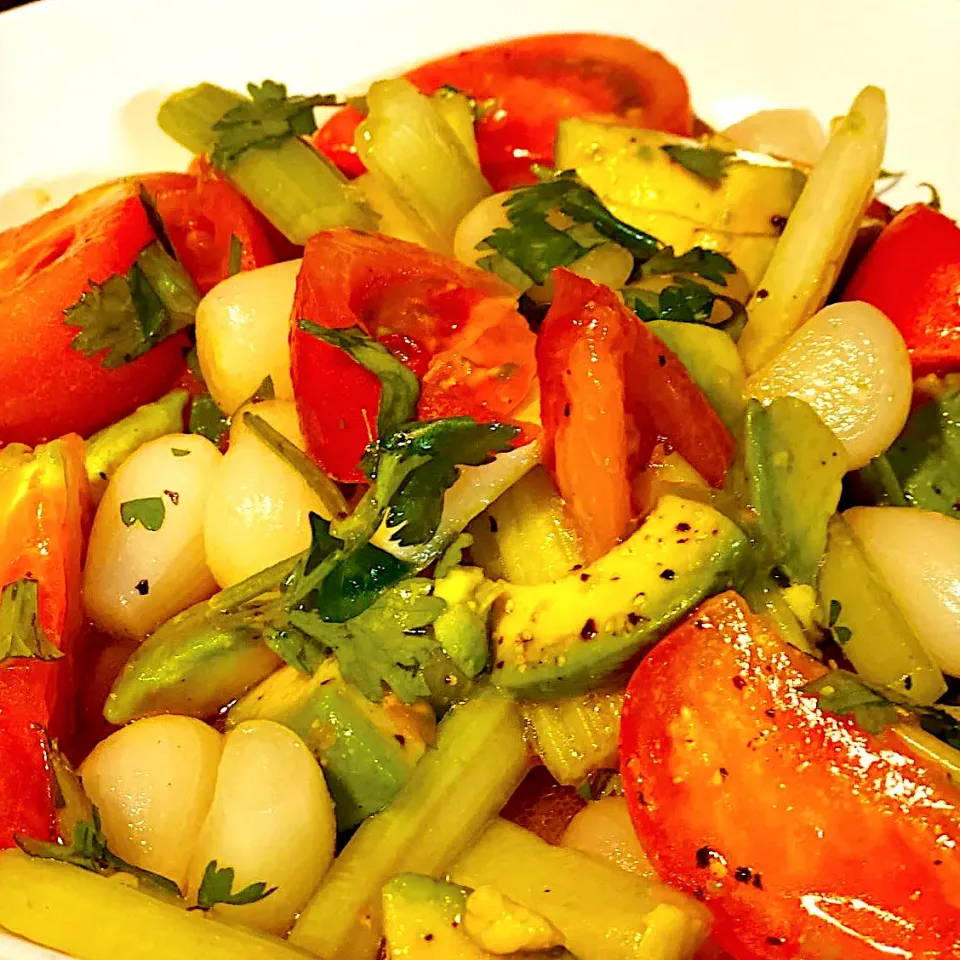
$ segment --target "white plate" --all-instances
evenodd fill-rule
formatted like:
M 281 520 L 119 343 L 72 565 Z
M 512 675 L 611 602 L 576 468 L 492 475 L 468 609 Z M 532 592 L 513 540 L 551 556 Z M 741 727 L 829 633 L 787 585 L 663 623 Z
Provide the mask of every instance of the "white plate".
M 630 34 L 664 51 L 686 72 L 697 112 L 720 127 L 765 106 L 809 106 L 824 120 L 844 111 L 863 84 L 875 83 L 887 89 L 891 116 L 886 168 L 908 172 L 894 199 L 900 202 L 917 197 L 916 182 L 929 180 L 941 190 L 947 211 L 960 211 L 960 2 L 956 0 L 615 0 L 485 0 L 481 3 L 435 0 L 246 0 L 229 5 L 217 0 L 45 0 L 0 16 L 0 228 L 34 216 L 40 204 L 62 202 L 76 191 L 110 175 L 185 166 L 186 155 L 154 127 L 155 108 L 167 92 L 205 79 L 235 88 L 268 77 L 286 82 L 293 92 L 340 91 L 419 59 L 511 35 L 558 30 L 584 30 Z M 37 960 L 55 955 L 0 937 L 1 960 Z

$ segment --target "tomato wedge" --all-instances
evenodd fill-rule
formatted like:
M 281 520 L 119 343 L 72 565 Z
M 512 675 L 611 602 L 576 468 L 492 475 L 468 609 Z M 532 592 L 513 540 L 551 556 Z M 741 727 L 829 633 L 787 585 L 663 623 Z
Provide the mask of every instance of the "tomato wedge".
M 63 207 L 0 234 L 0 383 L 0 443 L 21 442 L 30 445 L 71 432 L 87 435 L 161 395 L 182 369 L 182 338 L 172 337 L 133 361 L 108 370 L 99 354 L 89 358 L 71 345 L 79 330 L 66 324 L 63 311 L 75 304 L 92 283 L 102 283 L 116 274 L 126 274 L 142 249 L 156 239 L 139 195 L 137 182 L 120 181 L 100 186 L 78 196 Z
M 544 430 L 544 463 L 554 478 L 582 538 L 588 560 L 602 555 L 630 532 L 639 512 L 641 495 L 635 481 L 648 463 L 658 438 L 663 437 L 713 485 L 721 487 L 733 455 L 733 439 L 679 360 L 610 290 L 561 268 L 553 272 L 555 296 L 538 336 L 537 367 L 541 389 L 541 417 Z
M 232 236 L 240 246 L 239 270 L 251 270 L 298 256 L 300 251 L 288 241 L 203 157 L 194 159 L 188 174 L 170 173 L 149 174 L 139 178 L 151 195 L 178 258 L 187 270 L 202 295 L 230 274 Z
M 682 73 L 659 53 L 631 39 L 607 35 L 570 33 L 533 36 L 472 49 L 425 64 L 405 74 L 422 92 L 431 93 L 445 85 L 453 85 L 480 101 L 493 101 L 477 124 L 477 138 L 482 170 L 496 191 L 535 181 L 529 170 L 532 164 L 552 165 L 558 120 L 574 116 L 621 122 L 682 134 L 692 133 L 693 120 L 688 89 Z M 363 116 L 355 108 L 345 108 L 332 117 L 317 134 L 315 144 L 349 176 L 364 172 L 354 146 L 354 133 Z
M 902 209 L 883 231 L 863 260 L 844 291 L 844 300 L 865 300 L 882 310 L 898 328 L 908 348 L 915 376 L 940 375 L 960 370 L 960 225 L 925 204 L 915 204 Z
M 42 839 L 53 839 L 55 832 L 55 807 L 48 758 L 48 737 L 60 737 L 70 729 L 74 667 L 71 656 L 81 623 L 80 583 L 82 555 L 89 508 L 84 461 L 84 442 L 77 436 L 68 436 L 27 453 L 12 447 L 0 452 L 0 590 L 25 578 L 37 585 L 36 618 L 47 640 L 65 655 L 59 660 L 43 660 L 26 657 L 0 658 L 0 814 L 0 849 L 13 845 L 13 834 L 21 833 Z
M 318 232 L 307 244 L 297 286 L 291 332 L 292 376 L 297 406 L 309 453 L 336 479 L 348 483 L 365 479 L 357 464 L 367 444 L 375 439 L 381 390 L 379 379 L 345 352 L 301 330 L 296 321 L 304 319 L 328 328 L 358 327 L 387 346 L 422 379 L 417 412 L 421 419 L 470 414 L 480 420 L 508 418 L 528 395 L 535 373 L 534 336 L 516 306 L 516 292 L 496 276 L 399 239 L 342 228 Z
M 863 960 L 891 956 L 924 960 L 960 956 L 960 851 L 960 793 L 943 770 L 914 756 L 891 729 L 875 736 L 864 732 L 852 720 L 827 713 L 801 688 L 827 668 L 784 643 L 766 621 L 752 615 L 740 597 L 729 592 L 705 603 L 641 662 L 628 687 L 621 727 L 621 771 L 634 825 L 661 878 L 706 901 L 716 917 L 713 940 L 739 960 L 786 958 Z

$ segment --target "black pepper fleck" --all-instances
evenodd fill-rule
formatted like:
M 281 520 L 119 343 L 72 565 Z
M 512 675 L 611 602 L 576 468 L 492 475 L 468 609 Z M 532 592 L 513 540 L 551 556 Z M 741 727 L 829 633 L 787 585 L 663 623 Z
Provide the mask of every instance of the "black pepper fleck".
M 495 665 L 496 669 L 503 669 L 505 662 L 502 660 L 498 660 Z
M 169 498 L 173 505 L 178 505 L 179 501 L 179 493 L 175 491 L 168 490 L 164 490 L 163 493 Z
M 904 688 L 908 691 L 912 689 L 913 684 L 913 680 L 911 675 L 906 675 L 903 682 L 904 684 Z
M 764 288 L 760 288 L 755 292 L 754 297 L 755 299 L 760 300 L 766 299 L 769 295 L 769 291 Z
M 569 402 L 564 405 L 563 414 L 564 417 L 570 417 L 571 413 L 571 405 Z
M 658 362 L 661 367 L 665 367 L 667 362 L 666 356 L 662 354 L 658 355 Z
M 149 581 L 146 579 L 142 579 L 136 584 L 135 588 L 140 596 L 145 596 L 149 594 Z
M 394 737 L 397 742 L 402 746 L 406 745 L 405 744 L 405 737 L 400 734 L 395 734 Z
M 583 582 L 587 582 L 590 578 L 590 574 L 585 572 L 584 572 L 580 574 L 580 580 Z
M 498 524 L 496 518 L 492 515 L 490 515 L 489 520 L 489 524 L 490 532 L 494 534 L 498 532 Z
M 691 525 L 686 522 L 679 522 L 675 528 L 676 532 L 680 533 L 689 532 L 691 529 Z
M 627 619 L 631 626 L 636 626 L 640 623 L 643 618 L 638 614 L 632 611 L 627 614 Z
M 766 939 L 766 943 L 771 946 L 782 946 L 786 943 L 786 939 L 781 937 L 773 936 L 768 936 Z
M 725 779 L 729 775 L 729 771 L 724 767 L 720 767 L 718 771 L 721 777 L 721 778 Z
M 771 225 L 777 230 L 782 232 L 787 223 L 787 216 L 776 214 L 770 218 Z
M 746 681 L 741 675 L 737 675 L 732 678 L 733 686 L 738 690 L 743 690 L 746 685 Z
M 586 640 L 591 640 L 596 637 L 597 633 L 596 623 L 593 618 L 588 618 L 581 629 L 580 634 L 581 639 Z
M 753 875 L 752 885 L 759 890 L 763 890 L 762 876 L 759 872 Z
M 675 572 L 671 569 L 668 568 L 663 570 L 660 574 L 660 578 L 668 581 L 672 581 L 675 577 Z
M 750 883 L 752 876 L 752 870 L 748 867 L 738 866 L 734 872 L 734 878 L 738 883 L 746 884 Z

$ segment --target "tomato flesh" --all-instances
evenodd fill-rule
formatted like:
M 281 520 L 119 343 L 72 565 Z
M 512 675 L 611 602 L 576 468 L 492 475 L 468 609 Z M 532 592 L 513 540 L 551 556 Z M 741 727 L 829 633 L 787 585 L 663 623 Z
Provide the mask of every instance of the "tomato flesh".
M 534 336 L 516 306 L 516 292 L 494 275 L 402 240 L 343 228 L 318 232 L 308 243 L 297 285 L 291 332 L 292 374 L 297 406 L 309 453 L 336 479 L 352 483 L 364 479 L 357 465 L 366 445 L 375 439 L 381 389 L 377 376 L 353 361 L 348 354 L 302 330 L 296 321 L 304 319 L 328 328 L 358 327 L 387 346 L 422 379 L 417 414 L 422 419 L 469 414 L 481 420 L 507 419 L 527 397 L 535 374 Z
M 861 731 L 852 720 L 826 713 L 801 688 L 827 668 L 784 643 L 767 622 L 751 614 L 741 599 L 730 592 L 705 603 L 641 662 L 629 684 L 621 728 L 621 769 L 634 826 L 660 877 L 708 903 L 717 919 L 712 939 L 739 960 L 788 958 L 857 960 L 893 956 L 929 959 L 960 956 L 957 920 L 960 915 L 960 793 L 942 770 L 917 759 L 891 729 L 876 736 Z
M 531 164 L 553 165 L 557 124 L 562 118 L 578 116 L 629 123 L 686 135 L 692 132 L 693 121 L 687 85 L 681 72 L 659 53 L 628 38 L 603 35 L 570 33 L 529 37 L 472 49 L 425 64 L 405 74 L 422 92 L 432 93 L 444 85 L 453 85 L 480 101 L 492 101 L 487 112 L 477 122 L 477 138 L 482 170 L 496 191 L 534 181 Z M 349 106 L 333 116 L 317 134 L 316 145 L 351 177 L 364 172 L 354 146 L 354 134 L 363 114 Z

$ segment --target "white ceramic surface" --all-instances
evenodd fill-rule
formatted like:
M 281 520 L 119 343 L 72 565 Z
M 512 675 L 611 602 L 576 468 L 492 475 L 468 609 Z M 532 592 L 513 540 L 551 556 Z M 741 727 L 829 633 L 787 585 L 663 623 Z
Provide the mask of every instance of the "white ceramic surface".
M 844 110 L 860 87 L 872 82 L 887 89 L 891 116 L 886 168 L 908 172 L 893 198 L 898 203 L 921 196 L 914 185 L 924 180 L 937 184 L 948 212 L 960 213 L 960 0 L 642 0 L 438 0 L 243 0 L 230 4 L 209 0 L 47 0 L 0 15 L 0 228 L 30 218 L 45 204 L 63 202 L 74 192 L 111 175 L 184 166 L 188 156 L 156 130 L 155 107 L 172 90 L 204 80 L 235 87 L 267 77 L 285 81 L 294 93 L 362 89 L 366 80 L 433 55 L 511 35 L 558 30 L 586 30 L 630 34 L 664 51 L 687 73 L 697 112 L 719 127 L 767 106 L 810 106 L 824 121 Z M 0 960 L 39 960 L 57 955 L 0 936 Z

